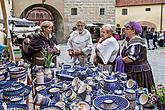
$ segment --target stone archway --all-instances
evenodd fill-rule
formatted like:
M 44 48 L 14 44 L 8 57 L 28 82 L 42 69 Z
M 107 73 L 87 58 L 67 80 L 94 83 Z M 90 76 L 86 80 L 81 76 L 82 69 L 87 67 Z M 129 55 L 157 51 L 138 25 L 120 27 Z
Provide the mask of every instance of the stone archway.
M 146 21 L 139 21 L 142 26 L 146 26 L 148 28 L 152 28 L 157 29 L 156 25 L 154 23 Z
M 36 4 L 32 5 L 26 8 L 22 13 L 20 17 L 22 18 L 26 18 L 26 19 L 36 22 L 39 26 L 41 22 L 46 20 L 51 21 L 54 23 L 54 27 L 55 27 L 53 30 L 53 31 L 57 37 L 57 39 L 59 42 L 63 42 L 64 40 L 64 28 L 63 19 L 61 15 L 58 10 L 57 10 L 53 7 L 49 5 L 45 4 L 41 5 L 42 4 Z

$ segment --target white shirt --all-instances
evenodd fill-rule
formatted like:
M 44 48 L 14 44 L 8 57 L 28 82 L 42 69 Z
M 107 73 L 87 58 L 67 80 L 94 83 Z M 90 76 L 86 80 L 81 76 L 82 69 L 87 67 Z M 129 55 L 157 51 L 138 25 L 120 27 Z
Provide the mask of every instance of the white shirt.
M 69 49 L 73 49 L 76 50 L 81 51 L 86 55 L 90 54 L 91 53 L 93 44 L 92 45 L 92 40 L 90 32 L 88 30 L 84 29 L 85 30 L 81 33 L 83 34 L 79 34 L 79 32 L 77 30 L 72 32 L 70 35 L 70 39 L 69 37 L 67 44 L 69 48 Z
M 104 64 L 107 64 L 109 62 L 114 62 L 115 59 L 118 54 L 119 50 L 119 44 L 115 38 L 113 37 L 109 37 L 111 38 L 108 38 L 102 42 L 97 44 L 96 47 L 96 48 L 98 51 L 98 55 L 102 60 Z

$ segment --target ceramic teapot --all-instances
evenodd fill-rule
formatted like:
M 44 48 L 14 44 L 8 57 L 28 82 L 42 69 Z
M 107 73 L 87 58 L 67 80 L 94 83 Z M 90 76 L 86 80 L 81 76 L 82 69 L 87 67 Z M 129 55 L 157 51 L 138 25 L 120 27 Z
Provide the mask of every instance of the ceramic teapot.
M 118 81 L 117 83 L 117 78 L 113 76 L 106 76 L 106 78 L 104 78 L 104 79 L 100 81 L 100 85 L 103 90 L 108 91 L 112 91 L 112 92 L 117 89 L 117 85 Z

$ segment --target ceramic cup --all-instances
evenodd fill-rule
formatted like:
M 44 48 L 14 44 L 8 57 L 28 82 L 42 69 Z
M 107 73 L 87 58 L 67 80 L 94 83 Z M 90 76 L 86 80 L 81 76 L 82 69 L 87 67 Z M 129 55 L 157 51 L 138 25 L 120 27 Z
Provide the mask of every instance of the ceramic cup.
M 137 90 L 138 89 L 138 85 L 136 81 L 131 79 L 129 79 L 126 84 L 126 87 L 129 88 L 134 89 L 132 90 Z
M 87 84 L 86 90 L 88 94 L 92 92 L 92 87 L 88 85 Z
M 43 99 L 41 103 L 41 106 L 49 106 L 51 101 L 51 99 L 47 96 L 44 98 Z
M 87 94 L 85 98 L 85 101 L 89 103 L 91 103 L 91 99 L 92 101 L 91 96 L 90 94 Z
M 65 98 L 66 97 L 68 101 L 73 101 L 75 99 L 77 94 L 75 93 L 73 89 L 68 89 L 65 94 Z
M 103 79 L 103 81 L 100 81 L 102 86 L 104 87 L 102 88 L 106 91 L 110 91 L 113 92 L 116 88 L 117 90 L 117 78 L 115 78 L 112 76 L 110 77 L 106 77 L 108 78 Z
M 49 94 L 51 94 L 52 97 L 55 97 L 56 101 L 56 102 L 60 100 L 60 92 L 59 94 L 60 90 L 59 88 L 51 88 L 48 90 Z
M 132 89 L 126 89 L 125 92 L 125 98 L 129 100 L 130 101 L 136 100 L 136 91 Z
M 74 91 L 77 91 L 78 90 L 79 82 L 79 78 L 77 77 L 75 77 L 72 82 L 72 86 L 74 87 Z
M 140 95 L 139 99 L 139 103 L 142 105 L 143 105 L 147 104 L 148 100 L 149 100 L 149 98 L 147 94 L 144 93 Z
M 65 110 L 65 103 L 61 101 L 58 102 L 54 105 L 57 106 L 61 108 L 63 110 Z
M 138 100 L 140 96 L 142 94 L 148 94 L 148 89 L 146 88 L 140 88 L 138 89 L 137 90 L 137 96 Z
M 87 86 L 89 85 L 85 84 L 84 84 L 80 85 L 80 86 L 78 90 L 78 95 L 79 93 L 80 97 L 84 99 L 86 97 L 87 91 Z
M 0 89 L 0 99 L 3 99 L 3 89 Z
M 43 85 L 39 86 L 38 85 L 35 89 L 35 94 L 36 94 L 45 90 L 47 88 Z
M 44 82 L 44 73 L 42 72 L 37 72 L 36 75 L 36 83 L 39 84 L 43 84 Z
M 134 99 L 133 101 L 129 101 L 130 104 L 129 107 L 130 110 L 135 110 L 136 106 L 136 101 Z
M 42 102 L 45 97 L 44 95 L 38 93 L 35 97 L 34 100 L 33 104 L 34 103 L 36 105 L 41 106 L 42 104 Z

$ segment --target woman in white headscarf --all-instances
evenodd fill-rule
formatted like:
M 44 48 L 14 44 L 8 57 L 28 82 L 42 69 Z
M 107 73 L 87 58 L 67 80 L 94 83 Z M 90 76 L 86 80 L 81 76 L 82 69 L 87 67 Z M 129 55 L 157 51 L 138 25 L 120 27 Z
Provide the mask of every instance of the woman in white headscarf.
M 103 71 L 109 71 L 107 72 L 111 73 L 114 67 L 114 62 L 119 52 L 119 45 L 117 41 L 113 36 L 113 30 L 111 26 L 112 25 L 107 24 L 105 25 L 103 25 L 100 31 L 100 35 L 101 37 L 98 42 L 96 46 L 96 55 L 94 56 L 93 63 L 94 63 L 96 67 L 97 66 Z

